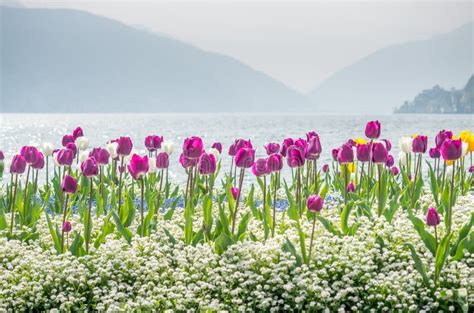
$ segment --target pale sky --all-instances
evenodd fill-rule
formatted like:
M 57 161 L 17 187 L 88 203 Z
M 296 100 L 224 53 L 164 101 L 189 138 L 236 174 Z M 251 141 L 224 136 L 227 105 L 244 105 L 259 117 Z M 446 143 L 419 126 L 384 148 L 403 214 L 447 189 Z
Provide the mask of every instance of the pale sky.
M 474 1 L 382 1 L 261 1 L 161 1 L 74 0 L 70 1 L 19 0 L 21 4 L 27 7 L 59 7 L 80 9 L 119 20 L 127 24 L 136 25 L 170 36 L 209 51 L 217 52 L 231 56 L 301 92 L 307 92 L 335 72 L 379 49 L 389 45 L 428 38 L 434 35 L 452 30 L 474 19 Z

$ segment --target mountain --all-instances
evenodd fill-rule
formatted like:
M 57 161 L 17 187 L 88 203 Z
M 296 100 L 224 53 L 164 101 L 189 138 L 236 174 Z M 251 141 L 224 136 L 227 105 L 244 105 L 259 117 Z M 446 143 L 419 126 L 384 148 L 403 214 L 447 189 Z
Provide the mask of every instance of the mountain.
M 464 79 L 474 73 L 474 47 L 473 33 L 474 23 L 470 23 L 448 33 L 439 35 L 426 40 L 394 45 L 382 49 L 337 72 L 314 89 L 309 95 L 315 105 L 322 110 L 337 112 L 388 113 L 407 99 L 412 99 L 421 89 L 438 84 L 445 86 L 461 86 L 465 83 Z
M 474 75 L 472 75 L 464 88 L 460 90 L 454 89 L 446 90 L 437 85 L 428 90 L 424 90 L 414 98 L 412 102 L 406 102 L 399 108 L 394 111 L 396 113 L 424 113 L 441 114 L 445 113 L 452 114 L 474 114 Z
M 5 112 L 225 112 L 253 112 L 311 110 L 307 98 L 286 86 L 230 57 L 201 50 L 193 46 L 168 37 L 138 29 L 110 19 L 75 10 L 59 9 L 32 9 L 1 7 L 1 34 L 2 45 L 1 52 L 0 111 Z

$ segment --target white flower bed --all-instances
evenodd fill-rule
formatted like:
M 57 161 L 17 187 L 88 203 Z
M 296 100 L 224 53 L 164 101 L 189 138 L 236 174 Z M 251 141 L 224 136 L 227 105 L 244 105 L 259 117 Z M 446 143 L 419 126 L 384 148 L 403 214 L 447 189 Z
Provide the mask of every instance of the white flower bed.
M 459 307 L 456 301 L 465 294 L 469 303 L 474 305 L 474 256 L 467 254 L 461 262 L 449 262 L 443 270 L 439 289 L 425 287 L 408 250 L 402 243 L 409 242 L 414 244 L 431 275 L 434 268 L 433 259 L 404 213 L 399 211 L 391 225 L 382 217 L 373 222 L 361 217 L 362 225 L 353 237 L 338 237 L 331 234 L 320 224 L 316 223 L 316 238 L 310 265 L 296 266 L 295 258 L 281 249 L 286 237 L 299 249 L 298 235 L 287 217 L 284 233 L 266 241 L 263 240 L 263 229 L 257 220 L 251 219 L 248 231 L 257 237 L 258 241 L 246 240 L 232 246 L 222 255 L 217 255 L 209 244 L 186 246 L 180 240 L 173 245 L 163 230 L 165 228 L 178 239 L 182 238 L 182 214 L 178 210 L 170 222 L 159 220 L 156 233 L 146 238 L 134 237 L 131 245 L 114 234 L 109 235 L 105 243 L 88 256 L 78 258 L 68 253 L 58 256 L 53 248 L 50 235 L 44 217 L 38 226 L 39 239 L 28 243 L 0 238 L 0 311 L 48 310 L 55 308 L 62 310 L 126 311 L 133 310 L 205 311 L 325 311 L 405 311 L 424 312 L 454 310 Z M 454 212 L 454 229 L 458 230 L 474 209 L 474 195 L 460 197 Z M 321 213 L 338 225 L 340 217 L 334 204 L 327 204 Z M 309 242 L 311 222 L 306 220 L 303 224 Z M 73 231 L 81 231 L 81 223 L 73 217 Z M 101 218 L 93 221 L 95 231 L 101 226 Z M 200 209 L 197 207 L 196 225 L 200 224 Z M 376 240 L 377 234 L 384 240 L 383 247 Z M 279 212 L 278 221 L 283 218 Z

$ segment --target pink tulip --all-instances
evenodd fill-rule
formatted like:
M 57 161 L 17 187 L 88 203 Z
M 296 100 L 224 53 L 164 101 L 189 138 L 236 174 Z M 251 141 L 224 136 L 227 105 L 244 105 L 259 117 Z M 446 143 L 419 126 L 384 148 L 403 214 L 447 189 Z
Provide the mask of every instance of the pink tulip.
M 318 195 L 310 195 L 307 200 L 307 207 L 309 211 L 314 212 L 319 212 L 322 210 L 324 202 L 322 198 Z
M 81 168 L 82 174 L 86 177 L 90 177 L 95 176 L 99 173 L 98 164 L 95 158 L 93 157 L 89 157 L 81 163 Z
M 267 164 L 267 160 L 262 158 L 259 158 L 253 163 L 252 168 L 252 173 L 256 176 L 260 177 L 271 173 L 271 169 L 269 168 Z
M 430 207 L 427 212 L 426 219 L 426 224 L 429 226 L 436 226 L 440 224 L 440 218 L 436 208 L 432 207 Z
M 283 166 L 283 162 L 282 158 L 283 158 L 281 154 L 277 153 L 272 153 L 267 159 L 267 165 L 269 169 L 273 172 L 277 172 L 281 170 Z
M 235 201 L 236 201 L 239 194 L 239 189 L 235 187 L 231 187 L 231 193 L 234 200 Z
M 328 164 L 324 164 L 322 168 L 322 170 L 325 174 L 326 173 L 329 171 L 329 165 Z
M 380 137 L 381 131 L 381 126 L 379 122 L 380 121 L 372 121 L 368 122 L 365 129 L 365 136 L 371 139 L 376 139 Z
M 437 148 L 440 149 L 442 145 L 446 139 L 452 139 L 453 135 L 454 134 L 450 131 L 441 130 L 436 136 L 435 139 L 435 143 Z
M 394 159 L 392 155 L 388 155 L 387 159 L 385 163 L 386 166 L 390 168 L 391 167 L 394 165 Z
M 388 152 L 384 144 L 380 143 L 377 142 L 372 145 L 372 161 L 375 163 L 386 163 L 388 159 Z
M 203 149 L 203 143 L 201 138 L 196 136 L 191 136 L 193 137 L 186 138 L 183 143 L 183 155 L 189 159 L 197 159 L 200 157 L 204 150 Z
M 441 147 L 441 156 L 442 154 L 444 160 L 447 161 L 449 160 L 452 161 L 456 160 L 460 158 L 462 154 L 462 143 L 461 139 L 455 140 L 450 139 L 446 139 L 443 143 Z
M 347 186 L 347 192 L 354 192 L 355 190 L 355 186 L 353 182 L 350 182 Z
M 274 154 L 274 153 L 278 153 L 280 151 L 280 147 L 279 143 L 273 142 L 271 142 L 264 146 L 266 150 L 268 156 L 269 155 Z
M 116 151 L 119 156 L 127 156 L 131 153 L 133 146 L 133 145 L 132 141 L 130 137 L 121 137 L 117 139 L 112 141 L 117 143 L 117 146 Z
M 368 162 L 370 159 L 370 145 L 368 144 L 358 144 L 356 147 L 356 153 L 358 161 L 363 162 Z
M 75 140 L 75 139 L 73 135 L 69 135 L 67 134 L 65 135 L 64 135 L 62 139 L 62 143 L 63 147 L 66 147 L 67 144 L 72 142 L 73 144 Z
M 73 135 L 74 140 L 80 137 L 84 136 L 83 131 L 81 127 L 78 127 L 74 129 L 73 132 L 72 137 Z
M 166 152 L 162 152 L 158 154 L 156 158 L 156 168 L 159 169 L 165 169 L 169 167 L 169 156 Z
M 199 159 L 192 159 L 188 158 L 182 153 L 179 158 L 179 161 L 183 168 L 188 168 L 196 165 L 198 160 Z
M 205 175 L 214 174 L 216 170 L 216 160 L 213 154 L 208 153 L 210 154 L 204 152 L 199 158 L 198 164 L 198 168 L 201 175 Z
M 305 152 L 305 154 L 306 158 L 311 160 L 318 159 L 320 154 L 322 150 L 318 135 L 315 135 L 309 139 Z
M 148 156 L 146 156 L 140 157 L 139 155 L 135 154 L 132 157 L 128 166 L 128 169 L 132 177 L 136 180 L 140 178 L 148 172 L 149 168 L 149 163 Z
M 73 151 L 69 149 L 65 148 L 66 149 L 61 149 L 57 154 L 57 161 L 59 165 L 64 166 L 71 166 L 73 162 L 74 156 Z
M 145 138 L 145 143 L 144 141 L 145 146 L 148 151 L 152 152 L 156 151 L 161 148 L 161 145 L 163 141 L 163 136 L 151 135 Z
M 286 157 L 288 148 L 293 145 L 294 145 L 294 140 L 291 138 L 285 138 L 282 144 L 280 153 L 285 157 Z
M 235 144 L 236 143 L 232 144 L 229 146 L 228 153 L 229 156 L 235 156 L 236 151 L 235 150 Z
M 429 151 L 429 156 L 432 158 L 436 159 L 440 158 L 441 154 L 440 149 L 439 150 L 436 146 L 435 148 L 431 148 Z
M 303 166 L 305 162 L 304 153 L 300 148 L 295 145 L 288 147 L 287 154 L 287 163 L 290 168 L 294 168 Z
M 343 144 L 338 150 L 337 157 L 338 162 L 341 164 L 343 164 L 352 163 L 354 158 L 354 154 L 352 146 L 346 143 L 347 144 Z
M 427 136 L 419 135 L 413 139 L 412 146 L 412 151 L 415 153 L 425 153 L 427 150 L 428 142 L 428 138 Z
M 18 154 L 13 157 L 10 167 L 10 173 L 15 174 L 23 174 L 25 171 L 26 165 L 26 161 L 23 156 L 22 156 Z
M 109 163 L 110 154 L 108 150 L 103 148 L 95 148 L 89 153 L 89 157 L 94 157 L 98 165 L 105 165 Z
M 242 149 L 238 150 L 235 156 L 235 163 L 236 167 L 243 168 L 250 168 L 252 165 L 254 161 L 255 155 L 255 150 L 251 148 L 240 148 Z
M 38 152 L 37 148 L 33 146 L 23 146 L 20 153 L 24 158 L 26 162 L 27 163 L 31 165 L 31 164 L 35 163 L 37 158 Z
M 220 155 L 222 152 L 222 148 L 223 150 L 222 144 L 220 142 L 216 142 L 214 143 L 213 143 L 211 147 L 217 150 L 219 153 Z
M 78 187 L 76 179 L 69 175 L 65 175 L 61 185 L 62 189 L 63 192 L 67 194 L 72 194 L 76 192 Z
M 72 225 L 70 221 L 65 221 L 63 224 L 62 229 L 64 233 L 67 233 L 71 231 L 72 229 Z
M 35 163 L 31 164 L 31 165 L 34 169 L 39 170 L 43 168 L 45 164 L 45 160 L 43 154 L 39 151 L 37 151 L 37 155 Z
M 399 170 L 398 167 L 394 166 L 390 168 L 390 173 L 391 173 L 395 176 L 397 176 L 399 174 Z
M 77 147 L 75 143 L 71 142 L 72 143 L 68 143 L 65 148 L 68 149 L 70 149 L 73 153 L 73 158 L 75 158 L 77 154 Z

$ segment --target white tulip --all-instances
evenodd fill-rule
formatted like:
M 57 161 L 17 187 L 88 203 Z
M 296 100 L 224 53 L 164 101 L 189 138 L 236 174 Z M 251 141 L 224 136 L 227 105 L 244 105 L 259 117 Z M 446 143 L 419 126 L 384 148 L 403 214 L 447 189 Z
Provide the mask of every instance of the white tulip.
M 117 151 L 118 143 L 114 142 L 111 142 L 106 144 L 106 148 L 110 155 L 112 159 L 114 159 L 118 156 Z
M 79 160 L 81 163 L 86 160 L 89 156 L 89 152 L 87 151 L 81 151 L 79 154 Z M 80 136 L 79 138 L 81 138 Z
M 399 159 L 400 165 L 407 167 L 407 158 L 406 153 L 400 152 L 399 155 Z
M 171 141 L 166 141 L 162 143 L 162 148 L 169 156 L 173 153 L 174 149 L 174 143 Z
M 219 159 L 220 154 L 218 150 L 215 148 L 210 148 L 209 150 L 209 154 L 215 155 L 214 156 L 216 161 L 220 160 Z
M 462 155 L 466 155 L 468 152 L 468 143 L 463 141 L 462 142 Z
M 404 153 L 411 153 L 412 150 L 412 146 L 413 138 L 409 137 L 401 137 L 399 142 L 400 148 L 400 150 Z
M 149 160 L 149 171 L 150 173 L 154 173 L 156 170 L 156 159 L 154 157 L 150 157 Z
M 54 148 L 53 149 L 53 144 L 49 142 L 44 142 L 42 145 L 42 151 L 44 156 L 47 157 L 51 156 L 53 152 Z
M 89 145 L 89 141 L 88 140 L 85 136 L 80 136 L 82 137 L 78 137 L 75 141 L 76 146 L 77 144 L 78 149 L 83 151 L 87 149 Z

